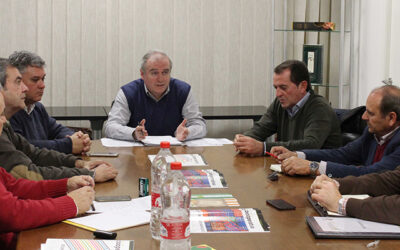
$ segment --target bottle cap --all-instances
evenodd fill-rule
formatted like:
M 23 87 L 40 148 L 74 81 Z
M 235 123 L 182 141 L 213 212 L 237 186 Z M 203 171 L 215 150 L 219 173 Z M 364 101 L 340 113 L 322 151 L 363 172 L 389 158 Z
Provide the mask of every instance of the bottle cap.
M 181 162 L 171 162 L 170 166 L 171 168 L 171 170 L 180 170 L 182 169 L 182 165 Z
M 162 141 L 160 144 L 160 147 L 163 148 L 170 148 L 170 142 L 166 141 Z

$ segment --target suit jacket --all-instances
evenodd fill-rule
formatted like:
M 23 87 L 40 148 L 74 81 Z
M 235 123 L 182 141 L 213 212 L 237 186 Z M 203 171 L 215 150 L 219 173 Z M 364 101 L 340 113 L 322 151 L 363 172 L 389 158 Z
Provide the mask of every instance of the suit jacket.
M 367 194 L 373 197 L 362 200 L 354 199 L 349 199 L 346 205 L 346 212 L 348 216 L 356 217 L 362 219 L 380 222 L 400 225 L 400 216 L 398 216 L 400 212 L 400 167 L 397 167 L 395 170 L 382 173 L 374 173 L 358 177 L 350 176 L 337 180 L 340 184 L 339 189 L 342 194 Z
M 364 131 L 361 137 L 343 147 L 336 149 L 310 150 L 302 150 L 306 155 L 306 159 L 312 161 L 327 161 L 326 175 L 334 177 L 344 177 L 349 175 L 358 176 L 370 173 L 396 169 L 395 168 L 400 164 L 400 128 L 396 131 L 386 147 L 382 158 L 379 162 L 373 163 L 373 160 L 377 146 L 378 145 L 373 134 L 369 133 L 367 127 Z

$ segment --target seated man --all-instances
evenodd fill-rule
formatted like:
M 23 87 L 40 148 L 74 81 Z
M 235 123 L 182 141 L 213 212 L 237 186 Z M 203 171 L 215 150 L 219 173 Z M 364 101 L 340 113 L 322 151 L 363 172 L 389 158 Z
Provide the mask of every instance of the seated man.
M 169 57 L 163 52 L 154 50 L 144 54 L 140 71 L 141 75 L 141 79 L 133 81 L 121 87 L 116 97 L 105 126 L 105 133 L 107 137 L 124 140 L 134 139 L 135 140 L 140 140 L 144 139 L 146 135 L 167 135 L 174 136 L 181 141 L 198 138 L 203 138 L 206 134 L 206 124 L 199 111 L 197 102 L 195 100 L 190 85 L 182 81 L 170 77 L 172 67 L 172 63 Z
M 0 110 L 1 118 L 4 124 L 0 138 L 0 166 L 17 178 L 22 178 L 34 180 L 53 179 L 58 179 L 80 175 L 90 175 L 94 178 L 96 182 L 102 182 L 115 178 L 118 172 L 113 166 L 104 161 L 84 161 L 74 156 L 43 148 L 39 149 L 31 144 L 22 136 L 15 133 L 9 124 L 4 122 L 19 110 L 25 107 L 24 99 L 27 89 L 17 68 L 11 65 L 7 59 L 0 59 Z
M 22 179 L 17 180 L 0 167 L 0 249 L 15 249 L 16 243 L 17 232 L 24 230 L 55 223 L 82 214 L 88 210 L 94 198 L 94 192 L 93 188 L 94 184 L 93 179 L 89 176 L 76 176 L 68 179 L 39 181 L 34 181 Z
M 25 101 L 26 107 L 14 114 L 10 120 L 11 125 L 15 131 L 25 137 L 29 142 L 38 147 L 56 150 L 60 152 L 78 154 L 89 151 L 91 142 L 89 136 L 79 131 L 75 133 L 70 129 L 57 123 L 55 119 L 49 116 L 43 105 L 40 101 L 43 95 L 45 86 L 44 80 L 46 75 L 44 70 L 45 62 L 41 57 L 33 53 L 25 51 L 18 51 L 10 55 L 9 59 L 11 64 L 19 70 L 22 76 L 22 80 L 28 89 L 26 93 Z
M 400 206 L 400 167 L 397 167 L 395 170 L 378 173 L 372 173 L 358 177 L 350 176 L 334 180 L 324 175 L 318 176 L 311 186 L 311 197 L 318 202 L 329 211 L 336 212 L 341 214 L 366 220 L 400 225 L 400 218 L 398 214 Z M 362 200 L 352 198 L 348 199 L 342 197 L 342 194 L 367 194 L 373 197 Z
M 321 96 L 315 94 L 311 87 L 308 70 L 304 63 L 296 60 L 290 60 L 282 63 L 274 69 L 273 84 L 276 90 L 276 98 L 265 113 L 258 122 L 256 122 L 252 129 L 243 134 L 235 135 L 234 144 L 236 150 L 247 155 L 254 156 L 259 156 L 270 150 L 270 147 L 279 145 L 284 146 L 292 150 L 320 148 L 335 148 L 341 146 L 341 139 L 339 122 L 336 115 L 325 99 Z M 266 139 L 276 133 L 277 135 L 277 141 L 273 142 L 267 142 Z
M 384 86 L 373 90 L 367 98 L 366 109 L 362 117 L 367 123 L 367 127 L 359 138 L 338 149 L 310 150 L 303 150 L 300 152 L 292 152 L 283 147 L 272 147 L 271 153 L 276 154 L 282 162 L 282 171 L 290 175 L 298 174 L 299 175 L 316 175 L 325 174 L 331 177 L 344 177 L 350 175 L 357 176 L 377 172 L 396 169 L 400 162 L 400 89 L 395 86 Z

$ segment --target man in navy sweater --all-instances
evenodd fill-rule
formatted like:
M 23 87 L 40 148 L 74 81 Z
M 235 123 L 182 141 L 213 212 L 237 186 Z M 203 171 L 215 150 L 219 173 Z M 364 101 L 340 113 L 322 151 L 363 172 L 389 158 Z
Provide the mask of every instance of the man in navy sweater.
M 190 85 L 178 79 L 171 78 L 172 61 L 164 52 L 153 50 L 144 55 L 140 71 L 141 78 L 131 82 L 121 87 L 116 97 L 105 126 L 105 132 L 107 137 L 124 140 L 140 140 L 144 139 L 146 135 L 167 135 L 174 136 L 181 141 L 204 137 L 206 133 L 206 127 L 205 122 L 199 111 L 198 105 L 193 96 Z
M 364 131 L 361 137 L 343 147 L 336 149 L 310 150 L 303 150 L 299 152 L 292 152 L 283 147 L 272 147 L 271 153 L 277 154 L 279 159 L 282 160 L 282 171 L 290 175 L 316 175 L 325 174 L 330 177 L 358 176 L 375 172 L 379 172 L 389 170 L 394 170 L 400 163 L 400 88 L 393 86 L 385 86 L 374 89 L 367 98 L 366 106 L 366 110 L 362 118 L 367 121 L 368 126 Z
M 44 70 L 45 62 L 41 57 L 33 53 L 26 51 L 17 51 L 9 56 L 10 63 L 20 71 L 23 81 L 28 88 L 25 101 L 26 107 L 18 111 L 10 120 L 11 125 L 15 131 L 25 137 L 29 142 L 38 147 L 50 149 L 69 154 L 80 154 L 89 151 L 91 143 L 89 136 L 81 131 L 74 133 L 74 131 L 62 125 L 57 123 L 55 119 L 49 116 L 43 105 L 40 101 L 43 95 L 45 87 L 44 81 L 46 74 Z

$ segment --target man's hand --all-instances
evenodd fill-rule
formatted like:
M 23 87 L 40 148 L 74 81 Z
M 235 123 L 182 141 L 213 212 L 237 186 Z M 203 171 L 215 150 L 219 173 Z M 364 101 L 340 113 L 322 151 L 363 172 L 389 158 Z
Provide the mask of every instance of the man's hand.
M 317 176 L 313 182 L 310 187 L 310 192 L 313 193 L 317 186 L 318 187 L 319 187 L 323 181 L 330 181 L 336 183 L 335 181 L 324 174 L 323 175 Z
M 189 133 L 189 129 L 186 126 L 187 121 L 188 120 L 184 119 L 181 124 L 177 127 L 176 132 L 176 138 L 180 141 L 184 141 L 187 137 Z
M 341 195 L 335 182 L 328 180 L 322 180 L 314 184 L 313 191 L 311 196 L 313 200 L 317 201 L 317 202 L 328 210 L 334 212 L 338 212 L 338 203 L 342 196 Z
M 114 179 L 118 174 L 118 170 L 114 167 L 108 164 L 100 164 L 94 169 L 95 173 L 95 179 L 94 177 L 95 182 L 103 182 Z
M 138 126 L 135 129 L 132 135 L 135 140 L 140 140 L 138 141 L 145 139 L 146 136 L 148 136 L 148 132 L 147 131 L 145 128 L 145 124 L 146 120 L 144 119 L 142 119 Z
M 92 160 L 90 161 L 83 161 L 83 166 L 82 164 L 81 168 L 85 168 L 89 170 L 92 170 L 97 167 L 103 164 L 110 166 L 112 166 L 111 164 L 105 161 L 101 160 Z
M 289 150 L 282 146 L 275 146 L 271 148 L 270 153 L 274 154 L 274 155 L 278 156 L 278 160 L 280 160 L 281 161 L 291 157 L 292 156 L 296 156 L 297 158 L 297 153 Z
M 241 134 L 237 134 L 236 136 L 235 134 L 234 144 L 236 151 L 246 154 L 250 156 L 259 156 L 263 154 L 263 143 L 252 138 Z
M 296 175 L 294 174 L 303 175 L 309 175 L 310 173 L 310 166 L 309 168 L 310 161 L 309 161 L 292 156 L 292 157 L 286 159 L 282 161 L 281 166 L 282 172 L 283 172 L 289 175 Z
M 81 188 L 80 188 L 73 191 L 67 194 L 69 196 L 73 199 L 78 209 L 78 215 L 82 214 L 89 210 L 95 196 L 95 192 L 93 188 L 93 187 L 86 186 Z
M 70 192 L 74 190 L 78 189 L 82 187 L 89 186 L 94 187 L 94 182 L 93 178 L 87 175 L 83 175 L 79 176 L 75 176 L 68 179 L 67 184 L 67 191 Z
M 72 143 L 72 153 L 75 154 L 81 154 L 81 153 L 89 151 L 90 149 L 91 142 L 89 136 L 80 131 L 79 131 L 77 132 L 76 132 L 70 136 L 67 136 L 71 139 Z

